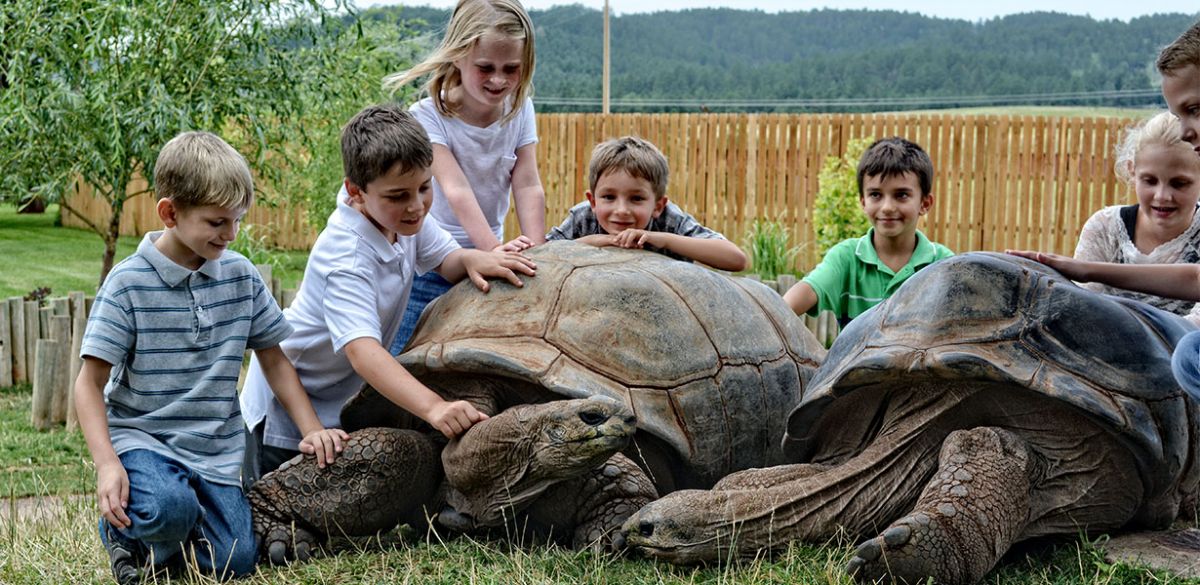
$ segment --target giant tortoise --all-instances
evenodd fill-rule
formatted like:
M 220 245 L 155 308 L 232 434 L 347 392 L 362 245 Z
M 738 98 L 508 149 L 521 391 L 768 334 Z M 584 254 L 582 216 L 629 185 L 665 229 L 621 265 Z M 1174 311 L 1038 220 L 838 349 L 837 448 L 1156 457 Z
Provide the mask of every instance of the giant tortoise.
M 736 470 L 781 464 L 784 460 L 780 442 L 788 412 L 795 406 L 825 352 L 777 294 L 758 282 L 726 275 L 650 252 L 594 247 L 573 242 L 551 242 L 528 251 L 539 272 L 520 289 L 498 281 L 486 295 L 468 284 L 459 284 L 426 308 L 408 348 L 397 359 L 416 377 L 447 399 L 466 399 L 491 416 L 516 405 L 603 396 L 627 407 L 636 418 L 636 432 L 624 454 L 644 470 L 660 494 L 682 487 L 707 487 Z M 501 447 L 481 458 L 491 420 L 473 426 L 462 438 L 473 443 L 463 458 L 453 441 L 442 454 L 451 509 L 439 516 L 455 527 L 488 527 L 509 518 L 504 503 L 527 503 L 554 487 L 551 482 L 537 482 L 525 492 L 515 478 L 525 476 L 525 451 Z M 347 431 L 370 427 L 421 428 L 417 421 L 367 386 L 343 408 L 341 422 Z M 629 481 L 626 464 L 609 461 L 599 478 L 616 483 Z M 559 488 L 555 497 L 567 502 L 583 495 Z M 577 506 L 610 506 L 606 501 Z
M 1195 494 L 1200 473 L 1196 444 L 1197 396 L 1181 388 L 1172 377 L 1170 358 L 1176 342 L 1194 327 L 1178 317 L 1137 302 L 1088 292 L 1041 264 L 1010 256 L 974 252 L 938 262 L 913 276 L 891 298 L 853 321 L 835 342 L 799 406 L 790 415 L 783 446 L 794 464 L 733 474 L 709 491 L 681 490 L 649 504 L 625 522 L 621 534 L 627 546 L 673 562 L 707 561 L 780 547 L 795 539 L 821 543 L 841 530 L 871 538 L 859 546 L 847 568 L 859 581 L 976 583 L 1014 542 L 1042 535 L 1100 533 L 1121 529 L 1166 527 Z

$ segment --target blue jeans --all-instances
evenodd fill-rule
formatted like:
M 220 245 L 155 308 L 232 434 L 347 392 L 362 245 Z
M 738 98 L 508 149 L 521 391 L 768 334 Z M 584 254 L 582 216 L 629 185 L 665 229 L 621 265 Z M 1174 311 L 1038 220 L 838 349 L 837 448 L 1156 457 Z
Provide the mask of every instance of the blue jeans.
M 190 563 L 194 554 L 196 567 L 205 574 L 222 579 L 244 576 L 253 572 L 257 558 L 257 545 L 252 527 L 250 506 L 240 486 L 217 484 L 204 479 L 178 462 L 148 450 L 127 451 L 119 456 L 129 478 L 130 490 L 126 513 L 132 522 L 129 528 L 119 529 L 100 519 L 100 536 L 106 543 L 109 536 L 122 540 L 131 549 L 152 557 L 156 566 L 183 561 Z M 175 560 L 182 550 L 187 552 L 183 559 Z
M 1193 331 L 1181 338 L 1174 350 L 1172 356 L 1172 369 L 1175 379 L 1184 389 L 1194 393 L 1200 393 L 1200 331 Z
M 399 355 L 404 349 L 415 330 L 420 317 L 426 305 L 452 288 L 453 284 L 441 277 L 438 273 L 431 271 L 415 279 L 400 327 L 390 349 L 391 355 Z

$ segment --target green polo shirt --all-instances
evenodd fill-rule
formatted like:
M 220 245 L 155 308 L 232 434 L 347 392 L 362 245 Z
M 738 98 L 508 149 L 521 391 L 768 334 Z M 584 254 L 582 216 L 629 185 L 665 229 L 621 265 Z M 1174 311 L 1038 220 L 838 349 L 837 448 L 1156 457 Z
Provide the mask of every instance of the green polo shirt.
M 932 242 L 920 231 L 916 232 L 917 244 L 908 262 L 898 271 L 894 271 L 880 260 L 873 245 L 873 227 L 865 235 L 856 239 L 846 239 L 828 250 L 823 259 L 802 281 L 808 283 L 816 293 L 819 302 L 808 313 L 815 316 L 821 311 L 831 310 L 843 325 L 850 320 L 889 297 L 906 280 L 918 270 L 936 261 L 952 256 L 953 252 L 943 245 Z

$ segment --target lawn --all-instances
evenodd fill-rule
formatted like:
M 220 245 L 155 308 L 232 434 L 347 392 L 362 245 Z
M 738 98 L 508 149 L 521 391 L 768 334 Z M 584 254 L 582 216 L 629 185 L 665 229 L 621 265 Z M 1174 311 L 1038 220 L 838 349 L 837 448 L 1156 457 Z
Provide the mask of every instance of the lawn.
M 104 251 L 103 242 L 98 235 L 88 230 L 58 227 L 58 206 L 51 206 L 43 214 L 18 214 L 12 206 L 5 205 L 0 208 L 0 299 L 25 295 L 36 288 L 50 287 L 52 297 L 66 296 L 70 291 L 82 291 L 92 295 L 96 290 Z M 307 255 L 305 251 L 262 251 L 277 260 L 274 275 L 281 278 L 284 288 L 295 288 L 302 274 Z M 121 237 L 118 242 L 116 262 L 134 252 L 140 239 L 131 237 Z
M 375 537 L 336 541 L 328 556 L 289 568 L 265 568 L 244 583 L 255 585 L 278 584 L 400 583 L 423 584 L 464 583 L 599 583 L 724 584 L 850 583 L 842 569 L 855 543 L 848 538 L 818 545 L 797 544 L 771 558 L 745 560 L 712 567 L 678 567 L 637 559 L 618 558 L 541 546 L 523 548 L 504 543 L 457 538 L 444 541 L 406 528 Z M 0 506 L 0 584 L 111 583 L 104 552 L 95 533 L 94 472 L 80 433 L 59 428 L 40 433 L 29 424 L 30 387 L 0 388 L 0 462 L 5 500 Z M 21 294 L 37 286 L 51 286 L 56 296 L 70 290 L 93 290 L 100 263 L 100 239 L 90 232 L 54 227 L 54 212 L 39 216 L 19 216 L 8 209 L 0 211 L 0 274 L 5 275 L 0 297 Z M 985 579 L 986 583 L 1027 585 L 1126 584 L 1160 584 L 1185 582 L 1134 567 L 1105 563 L 1098 549 L 1083 540 L 1067 539 L 1017 549 Z M 303 263 L 303 253 L 286 255 L 285 282 L 295 282 Z M 135 242 L 128 238 L 121 243 L 121 256 L 131 253 Z M 210 583 L 206 578 L 175 579 L 175 582 Z

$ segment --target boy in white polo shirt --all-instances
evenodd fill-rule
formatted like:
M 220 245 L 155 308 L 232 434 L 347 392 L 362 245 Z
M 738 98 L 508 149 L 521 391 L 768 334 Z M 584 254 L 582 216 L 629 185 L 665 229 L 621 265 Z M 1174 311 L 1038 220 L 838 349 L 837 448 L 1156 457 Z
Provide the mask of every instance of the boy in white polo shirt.
M 323 425 L 340 428 L 340 407 L 367 382 L 389 399 L 451 438 L 487 417 L 465 401 L 447 402 L 420 382 L 395 361 L 382 342 L 394 339 L 416 274 L 433 270 L 453 283 L 467 276 L 485 293 L 489 287 L 485 277 L 502 277 L 516 286 L 523 286 L 516 272 L 534 276 L 535 263 L 521 254 L 462 249 L 435 221 L 424 221 L 432 201 L 431 177 L 432 147 L 426 132 L 412 116 L 395 105 L 370 106 L 353 117 L 342 131 L 341 142 L 345 179 L 335 210 L 311 251 L 300 290 L 284 314 L 295 332 L 280 344 L 293 363 Z M 244 418 L 254 437 L 254 453 L 248 453 L 244 474 L 255 479 L 295 456 L 297 430 L 273 396 L 257 362 L 252 360 L 241 399 Z

